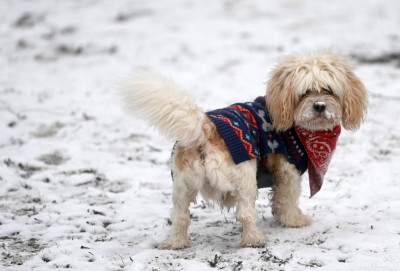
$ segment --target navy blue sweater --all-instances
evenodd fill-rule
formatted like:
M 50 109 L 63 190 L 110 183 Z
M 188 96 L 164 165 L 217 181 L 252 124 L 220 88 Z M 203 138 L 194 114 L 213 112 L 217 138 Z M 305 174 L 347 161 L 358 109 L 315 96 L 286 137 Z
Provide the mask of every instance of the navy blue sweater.
M 308 159 L 307 154 L 293 127 L 285 132 L 278 132 L 274 130 L 270 117 L 266 109 L 265 101 L 265 97 L 258 97 L 254 102 L 240 103 L 234 104 L 228 107 L 211 111 L 206 113 L 209 118 L 216 126 L 219 133 L 224 140 L 231 153 L 233 160 L 236 164 L 253 159 L 263 159 L 269 154 L 277 153 L 285 155 L 290 163 L 294 164 L 302 175 L 307 169 Z M 262 170 L 266 175 L 268 172 L 265 168 L 259 167 L 258 171 Z

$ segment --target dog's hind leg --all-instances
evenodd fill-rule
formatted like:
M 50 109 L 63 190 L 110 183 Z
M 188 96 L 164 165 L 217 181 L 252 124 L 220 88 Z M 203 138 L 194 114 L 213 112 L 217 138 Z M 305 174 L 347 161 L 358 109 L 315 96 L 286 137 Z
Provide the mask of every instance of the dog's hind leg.
M 190 222 L 190 216 L 189 207 L 190 203 L 195 201 L 198 191 L 188 186 L 186 180 L 183 175 L 179 173 L 174 173 L 173 196 L 172 194 L 173 202 L 173 206 L 171 216 L 172 228 L 170 237 L 162 243 L 162 248 L 167 249 L 178 249 L 190 246 L 190 238 L 187 233 Z
M 238 181 L 237 196 L 237 208 L 236 212 L 237 220 L 241 222 L 243 227 L 242 234 L 242 239 L 241 246 L 246 247 L 263 247 L 267 241 L 267 239 L 257 226 L 258 216 L 255 207 L 255 203 L 258 193 L 256 178 L 256 173 L 257 163 L 256 158 L 252 160 L 243 162 L 238 167 L 240 180 Z
M 163 242 L 162 248 L 167 249 L 178 249 L 190 246 L 190 238 L 187 233 L 190 222 L 190 217 L 189 206 L 191 202 L 195 202 L 198 192 L 202 185 L 204 177 L 204 166 L 200 155 L 198 151 L 189 150 L 176 146 L 176 147 L 173 153 L 171 167 L 173 174 L 173 196 L 172 194 L 173 206 L 171 216 L 172 228 L 170 237 Z

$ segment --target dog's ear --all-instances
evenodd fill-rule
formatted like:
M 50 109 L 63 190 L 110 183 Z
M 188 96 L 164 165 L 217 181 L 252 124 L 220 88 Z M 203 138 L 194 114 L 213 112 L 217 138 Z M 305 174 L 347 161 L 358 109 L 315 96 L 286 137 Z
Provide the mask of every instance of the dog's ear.
M 293 126 L 294 120 L 295 101 L 293 85 L 292 81 L 293 79 L 293 70 L 294 66 L 293 64 L 296 60 L 296 56 L 291 56 L 293 57 L 288 57 L 285 61 L 272 71 L 271 77 L 268 83 L 266 98 L 266 103 L 267 109 L 272 120 L 274 128 L 278 131 L 283 131 L 288 129 Z
M 343 110 L 342 123 L 343 127 L 347 130 L 358 130 L 363 121 L 367 110 L 368 101 L 367 92 L 364 85 L 351 69 L 350 67 L 346 67 L 346 71 L 347 81 L 345 88 L 343 99 Z

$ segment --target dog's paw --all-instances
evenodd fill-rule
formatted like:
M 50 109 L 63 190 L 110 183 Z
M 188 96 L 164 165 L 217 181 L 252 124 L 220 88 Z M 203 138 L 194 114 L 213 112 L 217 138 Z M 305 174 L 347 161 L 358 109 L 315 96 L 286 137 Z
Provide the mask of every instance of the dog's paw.
M 244 247 L 262 247 L 266 244 L 268 240 L 267 237 L 258 230 L 252 230 L 254 231 L 249 231 L 245 232 L 245 230 L 242 234 L 242 239 L 241 246 Z
M 292 227 L 297 228 L 309 226 L 312 222 L 311 216 L 310 218 L 309 216 L 299 213 L 296 214 L 288 215 L 289 214 L 281 215 L 278 217 L 277 218 L 282 226 L 287 227 Z
M 164 249 L 173 249 L 173 250 L 185 248 L 190 246 L 191 241 L 190 237 L 186 235 L 187 236 L 172 236 L 167 239 L 162 243 L 161 248 Z

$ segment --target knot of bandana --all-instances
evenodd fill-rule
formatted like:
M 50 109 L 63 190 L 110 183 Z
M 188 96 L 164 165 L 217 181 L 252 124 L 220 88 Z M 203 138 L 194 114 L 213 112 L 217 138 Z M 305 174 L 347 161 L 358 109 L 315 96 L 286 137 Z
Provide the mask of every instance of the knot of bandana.
M 334 151 L 336 146 L 336 143 L 341 131 L 341 126 L 337 124 L 332 130 L 314 131 L 307 130 L 300 127 L 294 126 L 295 130 L 303 145 L 307 153 L 308 157 L 308 170 L 310 190 L 310 197 L 314 196 L 321 188 L 323 183 L 323 178 L 326 173 Z

